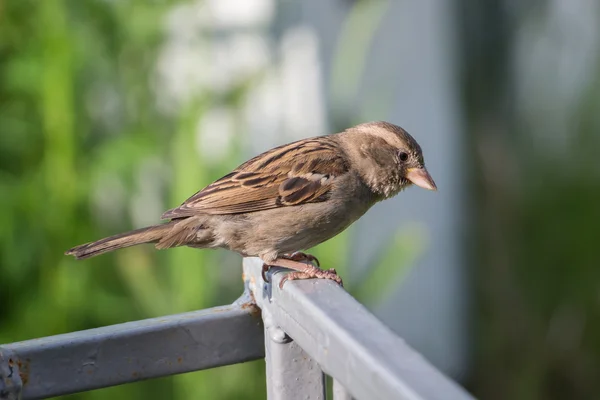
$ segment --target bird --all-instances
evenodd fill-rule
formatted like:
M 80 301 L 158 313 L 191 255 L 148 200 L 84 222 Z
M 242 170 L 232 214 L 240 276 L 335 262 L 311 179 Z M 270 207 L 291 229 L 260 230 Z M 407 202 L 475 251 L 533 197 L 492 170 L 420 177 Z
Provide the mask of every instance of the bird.
M 267 280 L 265 274 L 272 266 L 291 269 L 280 282 L 280 288 L 288 280 L 316 278 L 329 279 L 344 285 L 334 269 L 322 270 L 316 257 L 303 252 L 339 234 L 362 216 L 376 203 L 392 197 L 412 185 L 435 191 L 437 186 L 426 168 L 421 147 L 409 133 L 399 126 L 385 121 L 361 123 L 335 134 L 307 138 L 273 148 L 245 162 L 226 175 L 203 188 L 177 207 L 164 212 L 161 217 L 166 222 L 119 234 L 77 246 L 64 253 L 79 259 L 84 259 L 115 250 L 145 243 L 153 243 L 158 250 L 182 246 L 204 249 L 224 248 L 238 253 L 244 257 L 259 257 L 263 263 L 263 279 Z

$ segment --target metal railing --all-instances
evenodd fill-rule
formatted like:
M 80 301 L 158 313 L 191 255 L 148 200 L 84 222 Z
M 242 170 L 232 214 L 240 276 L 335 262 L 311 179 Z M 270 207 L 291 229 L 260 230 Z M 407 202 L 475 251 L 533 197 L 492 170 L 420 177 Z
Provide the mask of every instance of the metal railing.
M 473 399 L 468 393 L 437 370 L 334 282 L 321 280 L 291 281 L 280 291 L 281 270 L 276 268 L 269 272 L 271 284 L 265 284 L 261 278 L 262 263 L 257 259 L 244 259 L 245 293 L 231 305 L 8 344 L 0 345 L 0 399 L 32 399 L 56 396 L 132 382 L 248 361 L 266 357 L 268 399 L 326 399 L 325 373 L 334 378 L 334 399 L 424 399 L 463 400 Z

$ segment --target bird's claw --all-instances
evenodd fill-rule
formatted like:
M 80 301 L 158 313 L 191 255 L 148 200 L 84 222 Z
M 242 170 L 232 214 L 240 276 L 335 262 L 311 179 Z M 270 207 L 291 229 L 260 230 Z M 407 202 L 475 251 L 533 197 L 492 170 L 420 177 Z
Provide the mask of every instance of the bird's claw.
M 287 273 L 281 280 L 279 286 L 281 290 L 285 282 L 291 280 L 316 279 L 328 279 L 334 281 L 343 287 L 343 282 L 341 277 L 337 275 L 336 270 L 332 268 L 327 270 L 322 270 L 310 264 L 307 268 L 302 271 L 295 271 Z

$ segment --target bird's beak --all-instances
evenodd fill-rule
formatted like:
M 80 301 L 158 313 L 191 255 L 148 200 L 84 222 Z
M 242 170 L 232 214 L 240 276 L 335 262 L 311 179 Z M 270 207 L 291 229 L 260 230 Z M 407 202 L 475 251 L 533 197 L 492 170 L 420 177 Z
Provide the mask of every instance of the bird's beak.
M 424 168 L 409 168 L 407 171 L 406 178 L 416 185 L 422 188 L 436 191 L 437 187 L 434 181 L 426 169 Z

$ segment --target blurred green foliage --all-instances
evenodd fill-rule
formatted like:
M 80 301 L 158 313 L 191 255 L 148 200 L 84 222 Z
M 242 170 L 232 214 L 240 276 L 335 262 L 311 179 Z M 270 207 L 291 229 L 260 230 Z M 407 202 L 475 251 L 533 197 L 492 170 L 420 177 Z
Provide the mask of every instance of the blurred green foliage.
M 140 204 L 133 201 L 144 189 L 144 179 L 151 173 L 160 190 L 158 197 L 163 204 L 177 205 L 202 185 L 211 181 L 236 159 L 235 148 L 222 166 L 204 165 L 197 155 L 194 145 L 197 119 L 202 115 L 205 98 L 193 102 L 178 118 L 166 117 L 155 111 L 155 97 L 150 84 L 164 25 L 164 14 L 176 1 L 0 1 L 0 205 L 4 208 L 0 216 L 0 343 L 9 342 L 219 305 L 233 301 L 242 290 L 239 260 L 228 276 L 220 269 L 205 267 L 220 264 L 222 254 L 181 249 L 159 254 L 146 246 L 80 263 L 62 254 L 73 245 L 132 228 L 132 215 Z M 70 396 L 74 398 L 186 398 L 193 397 L 233 399 L 264 397 L 264 365 L 256 362 Z
M 199 188 L 222 175 L 243 160 L 237 140 L 232 141 L 228 155 L 218 164 L 204 162 L 198 155 L 196 143 L 197 125 L 209 106 L 219 102 L 235 108 L 246 90 L 246 83 L 215 99 L 208 95 L 191 99 L 177 116 L 158 113 L 151 83 L 159 49 L 164 37 L 164 17 L 169 8 L 181 1 L 29 0 L 0 0 L 0 260 L 0 344 L 230 303 L 242 292 L 240 259 L 235 255 L 182 248 L 159 253 L 150 246 L 142 246 L 80 262 L 62 254 L 74 245 L 137 227 L 134 222 L 150 214 L 179 204 Z M 73 395 L 68 398 L 211 398 L 232 399 L 265 398 L 264 363 L 260 361 Z M 367 287 L 355 287 L 358 298 L 370 305 L 383 300 L 404 269 L 389 270 L 390 259 L 413 258 L 419 250 L 414 240 L 399 246 L 384 246 L 381 260 L 373 260 L 373 275 L 364 277 Z M 346 232 L 315 251 L 324 265 L 334 266 L 346 277 L 351 234 Z

